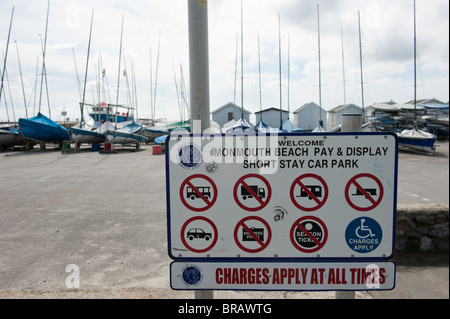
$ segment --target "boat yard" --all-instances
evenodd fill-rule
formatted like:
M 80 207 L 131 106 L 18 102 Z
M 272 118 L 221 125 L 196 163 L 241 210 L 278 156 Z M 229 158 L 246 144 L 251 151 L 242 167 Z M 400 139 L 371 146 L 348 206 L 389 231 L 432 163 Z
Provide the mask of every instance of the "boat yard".
M 78 153 L 64 154 L 57 148 L 48 147 L 46 151 L 35 149 L 28 152 L 6 151 L 0 153 L 0 177 L 3 183 L 0 199 L 1 204 L 0 245 L 0 297 L 8 298 L 193 298 L 193 292 L 172 291 L 169 286 L 169 265 L 171 261 L 167 252 L 167 239 L 165 187 L 165 155 L 152 155 L 152 145 L 143 145 L 140 150 L 118 147 L 116 153 L 104 153 L 94 152 L 88 147 L 81 147 Z M 438 143 L 435 156 L 399 151 L 398 206 L 439 207 L 446 209 L 448 219 L 448 184 L 449 154 L 448 141 Z M 400 267 L 397 288 L 392 292 L 378 292 L 372 296 L 363 292 L 357 292 L 357 298 L 383 298 L 391 293 L 401 297 L 404 290 L 409 289 L 410 283 L 403 281 Z M 80 290 L 66 289 L 67 265 L 78 265 L 80 272 Z M 333 292 L 298 293 L 289 293 L 289 298 L 333 298 Z M 272 298 L 287 298 L 280 292 L 264 293 L 248 292 L 248 296 Z M 217 292 L 218 297 L 236 297 L 237 292 Z

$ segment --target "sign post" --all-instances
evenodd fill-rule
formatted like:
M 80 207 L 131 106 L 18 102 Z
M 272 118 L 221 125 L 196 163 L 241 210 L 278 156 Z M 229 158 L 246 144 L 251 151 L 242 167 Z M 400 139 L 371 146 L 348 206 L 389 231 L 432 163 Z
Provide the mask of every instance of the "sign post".
M 395 265 L 389 261 L 394 253 L 397 176 L 397 140 L 395 134 L 385 133 L 285 133 L 273 135 L 240 134 L 236 135 L 212 134 L 203 137 L 195 134 L 172 134 L 166 143 L 166 175 L 168 223 L 168 254 L 174 261 L 171 278 L 174 289 L 217 289 L 215 285 L 186 285 L 182 288 L 173 282 L 181 277 L 179 265 L 196 265 L 202 276 L 210 276 L 221 263 L 233 263 L 235 267 L 245 269 L 251 263 L 257 263 L 255 270 L 273 267 L 273 273 L 284 271 L 273 263 L 285 263 L 291 272 L 306 271 L 312 272 L 324 265 L 331 279 L 336 274 L 350 276 L 358 267 L 367 277 L 377 267 L 383 270 L 383 284 L 379 287 L 363 289 L 393 289 L 395 281 Z M 339 286 L 324 286 L 313 281 L 311 285 L 303 285 L 296 288 L 311 290 L 335 289 L 339 298 L 341 291 L 362 290 L 344 280 Z M 276 281 L 269 281 L 266 285 L 252 286 L 252 289 L 275 290 L 280 287 Z

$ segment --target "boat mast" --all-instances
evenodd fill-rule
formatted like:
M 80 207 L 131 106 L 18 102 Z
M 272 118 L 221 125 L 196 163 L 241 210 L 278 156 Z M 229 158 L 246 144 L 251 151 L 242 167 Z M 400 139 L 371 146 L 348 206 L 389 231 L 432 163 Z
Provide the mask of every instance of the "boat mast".
M 45 35 L 43 49 L 43 60 L 42 65 L 41 84 L 40 90 L 39 107 L 39 114 L 41 110 L 42 94 L 43 84 L 44 74 L 46 74 L 45 63 L 46 46 L 47 42 L 48 21 L 49 15 L 50 0 L 48 0 L 47 16 L 46 21 Z M 49 118 L 51 118 L 50 111 L 50 104 L 49 107 Z M 48 85 L 47 87 L 47 100 L 48 98 Z M 47 85 L 47 80 L 46 83 Z
M 243 1 L 241 0 L 241 127 L 243 132 L 244 128 L 243 130 L 244 116 L 244 100 L 243 81 L 243 49 L 244 51 L 243 44 Z
M 364 94 L 363 75 L 363 70 L 362 51 L 361 29 L 360 20 L 360 11 L 358 11 L 358 18 L 359 34 L 359 38 L 360 58 L 360 66 L 361 86 L 361 92 L 362 104 L 362 108 L 363 124 L 364 122 L 365 115 L 364 108 Z
M 93 24 L 94 10 L 92 10 L 91 18 L 90 31 L 89 38 L 87 55 L 85 73 L 84 85 L 82 98 L 82 102 L 80 105 L 81 118 L 80 123 L 80 128 L 81 128 L 84 122 L 84 112 L 83 112 L 85 101 L 86 88 L 87 80 L 88 69 L 90 50 L 91 42 L 92 28 Z
M 343 32 L 343 28 L 341 25 L 341 33 L 342 51 L 342 56 L 343 74 L 343 79 L 344 101 L 344 105 L 346 105 L 346 86 L 345 81 L 346 83 L 345 76 L 345 66 L 344 49 L 344 39 Z
M 280 124 L 279 129 L 282 130 L 282 88 L 281 66 L 281 32 L 280 13 L 278 18 L 279 22 L 279 84 L 280 90 L 279 88 L 280 98 L 279 96 L 280 102 Z
M 26 118 L 28 118 L 28 113 L 27 106 L 26 97 L 23 80 L 21 64 L 20 59 L 18 44 L 16 42 L 16 50 L 18 61 L 19 70 L 20 74 L 22 89 L 23 96 L 24 100 L 24 104 L 25 110 Z
M 238 53 L 239 43 L 238 45 L 239 40 L 239 36 L 237 33 L 236 38 L 236 50 L 235 67 L 234 85 L 234 98 L 233 103 L 236 104 L 236 87 L 237 73 L 238 57 Z
M 121 58 L 122 48 L 123 29 L 124 15 L 122 15 L 121 33 L 120 40 L 119 59 L 118 75 L 117 84 L 116 104 L 115 125 L 115 129 L 117 129 L 117 114 L 119 98 L 120 79 Z
M 155 82 L 154 84 L 155 86 L 153 100 L 153 116 L 155 116 L 156 112 L 156 96 L 158 80 L 159 61 L 160 52 L 160 48 L 161 32 L 159 32 L 158 48 L 156 66 Z
M 258 62 L 259 68 L 259 91 L 260 109 L 260 121 L 263 122 L 262 115 L 262 97 L 261 80 L 261 70 L 260 53 L 260 38 L 258 33 Z
M 414 0 L 414 128 L 418 127 L 417 126 L 417 109 L 416 111 L 417 105 L 417 92 L 416 94 L 417 88 L 417 75 L 416 68 L 417 50 L 416 27 L 416 1 Z
M 2 75 L 1 79 L 0 92 L 0 102 L 2 97 L 4 78 L 5 74 L 7 57 L 11 30 L 14 12 L 14 7 L 13 5 L 11 16 L 9 29 L 7 41 L 6 50 L 3 63 Z
M 317 12 L 318 32 L 318 52 L 319 72 L 319 130 L 321 130 L 323 126 L 322 115 L 322 106 L 321 81 L 321 61 L 320 42 L 320 28 L 319 9 L 319 4 L 317 4 Z

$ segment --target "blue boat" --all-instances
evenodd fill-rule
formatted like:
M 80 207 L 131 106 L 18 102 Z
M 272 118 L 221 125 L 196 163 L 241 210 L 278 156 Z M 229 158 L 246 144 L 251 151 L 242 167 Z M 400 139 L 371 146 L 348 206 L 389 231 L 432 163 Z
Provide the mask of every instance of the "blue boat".
M 435 153 L 437 140 L 436 136 L 432 134 L 416 128 L 409 130 L 404 130 L 399 133 L 397 133 L 399 146 L 402 146 L 407 148 L 424 152 L 434 155 Z
M 19 133 L 23 138 L 34 140 L 46 142 L 54 142 L 58 143 L 66 140 L 70 140 L 70 137 L 68 129 L 53 121 L 47 117 L 40 113 L 35 117 L 28 119 L 23 118 L 19 119 Z

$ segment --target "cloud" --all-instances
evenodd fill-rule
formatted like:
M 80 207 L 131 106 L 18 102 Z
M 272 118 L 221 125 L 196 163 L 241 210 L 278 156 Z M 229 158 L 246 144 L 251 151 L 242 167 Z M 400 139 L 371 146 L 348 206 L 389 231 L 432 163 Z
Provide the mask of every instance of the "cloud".
M 322 90 L 323 106 L 328 109 L 343 103 L 342 52 L 341 26 L 343 28 L 347 92 L 347 102 L 361 103 L 359 49 L 358 10 L 361 16 L 363 70 L 367 103 L 394 99 L 401 103 L 412 99 L 413 35 L 413 0 L 318 0 L 314 2 L 307 0 L 244 0 L 244 105 L 252 112 L 259 111 L 258 33 L 260 37 L 263 106 L 279 106 L 278 15 L 281 19 L 282 79 L 283 108 L 287 108 L 287 86 L 288 36 L 290 40 L 290 102 L 291 110 L 311 101 L 318 103 L 318 60 L 317 3 L 320 7 Z M 88 78 L 89 83 L 95 83 L 99 69 L 106 69 L 110 99 L 115 100 L 119 72 L 118 65 L 121 20 L 124 15 L 123 52 L 129 70 L 134 64 L 140 115 L 148 117 L 150 113 L 150 48 L 152 52 L 153 82 L 155 77 L 158 42 L 161 35 L 156 114 L 174 120 L 180 119 L 173 67 L 180 78 L 180 64 L 183 69 L 186 84 L 189 89 L 189 55 L 187 1 L 173 0 L 136 0 L 129 2 L 114 0 L 73 1 L 51 0 L 48 32 L 47 65 L 50 99 L 55 108 L 54 115 L 64 106 L 72 117 L 79 113 L 79 97 L 75 66 L 76 61 L 80 79 L 84 79 L 91 13 L 94 9 L 94 19 Z M 417 35 L 421 98 L 436 98 L 448 102 L 449 44 L 449 2 L 440 0 L 417 1 Z M 211 111 L 235 99 L 236 37 L 240 35 L 240 0 L 215 0 L 208 1 Z M 29 100 L 42 62 L 41 41 L 45 31 L 47 0 L 2 0 L 0 4 L 0 50 L 5 49 L 12 5 L 15 9 L 11 39 L 18 41 L 26 94 Z M 17 58 L 12 45 L 7 64 L 18 115 L 24 114 Z M 240 46 L 238 55 L 237 103 L 240 104 Z M 90 103 L 95 102 L 96 88 L 91 85 L 87 90 Z M 126 98 L 126 84 L 123 76 L 120 80 L 121 89 L 120 96 Z M 0 120 L 5 118 L 3 100 L 0 106 Z

